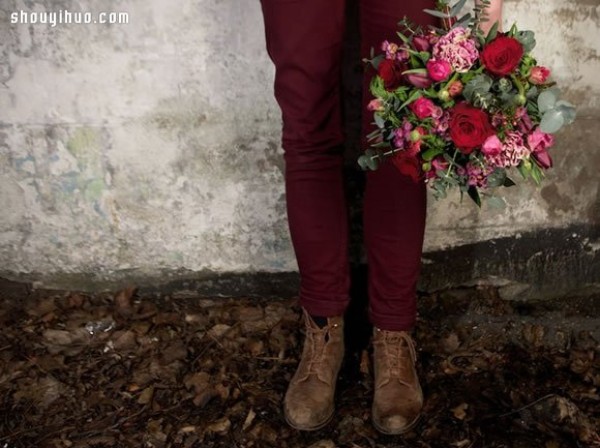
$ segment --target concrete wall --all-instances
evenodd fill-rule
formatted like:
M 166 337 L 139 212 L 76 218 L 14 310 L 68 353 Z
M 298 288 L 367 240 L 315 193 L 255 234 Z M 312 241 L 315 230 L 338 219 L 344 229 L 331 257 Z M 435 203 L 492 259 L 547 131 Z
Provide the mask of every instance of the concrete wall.
M 287 227 L 280 141 L 280 113 L 272 95 L 273 67 L 265 51 L 262 17 L 258 0 L 151 0 L 145 1 L 1 0 L 0 9 L 0 277 L 33 281 L 41 287 L 101 287 L 127 279 L 172 279 L 210 275 L 214 273 L 289 272 L 297 269 Z M 538 33 L 537 59 L 554 69 L 554 77 L 565 89 L 566 97 L 580 107 L 577 122 L 561 134 L 552 153 L 556 165 L 542 189 L 523 184 L 507 193 L 508 208 L 478 210 L 467 201 L 459 205 L 457 196 L 440 204 L 430 198 L 426 244 L 427 253 L 549 229 L 582 228 L 582 243 L 596 256 L 600 243 L 585 233 L 600 222 L 599 182 L 597 171 L 600 166 L 600 0 L 512 0 L 505 3 L 505 28 L 514 20 Z M 129 24 L 57 24 L 10 24 L 10 13 L 20 11 L 123 11 L 129 14 Z M 358 152 L 355 141 L 349 143 L 349 171 L 357 172 L 352 163 Z

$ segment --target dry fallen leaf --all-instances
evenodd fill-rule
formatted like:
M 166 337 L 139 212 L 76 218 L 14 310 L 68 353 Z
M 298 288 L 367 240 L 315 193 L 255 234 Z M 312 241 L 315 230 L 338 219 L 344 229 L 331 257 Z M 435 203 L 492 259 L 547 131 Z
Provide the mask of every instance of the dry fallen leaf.
M 248 428 L 252 423 L 254 419 L 256 416 L 256 414 L 252 408 L 248 411 L 248 413 L 245 420 L 243 424 L 243 428 L 242 428 L 244 431 L 248 429 Z
M 117 292 L 117 293 L 114 297 L 114 301 L 115 309 L 116 313 L 124 317 L 130 317 L 133 313 L 133 296 L 137 290 L 137 286 L 129 286 L 125 288 Z
M 223 435 L 229 431 L 231 427 L 231 421 L 226 417 L 222 417 L 222 418 L 210 424 L 206 427 L 206 431 L 210 433 L 215 433 Z
M 451 410 L 455 418 L 462 420 L 466 417 L 466 409 L 468 408 L 468 404 L 466 403 L 462 403 Z

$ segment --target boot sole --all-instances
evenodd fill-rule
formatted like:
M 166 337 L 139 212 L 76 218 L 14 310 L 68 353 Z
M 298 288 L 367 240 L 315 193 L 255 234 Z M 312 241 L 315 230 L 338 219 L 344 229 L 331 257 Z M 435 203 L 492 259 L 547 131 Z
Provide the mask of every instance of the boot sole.
M 304 431 L 316 431 L 323 428 L 329 424 L 332 420 L 335 413 L 335 408 L 331 413 L 324 422 L 317 424 L 319 425 L 309 427 L 303 426 L 298 425 L 292 422 L 288 416 L 286 409 L 284 407 L 284 418 L 288 425 L 297 430 Z
M 413 429 L 420 420 L 423 414 L 419 414 L 412 422 L 400 430 L 398 431 L 391 431 L 387 430 L 382 427 L 372 418 L 372 423 L 375 428 L 380 432 L 387 435 L 399 435 L 408 432 Z

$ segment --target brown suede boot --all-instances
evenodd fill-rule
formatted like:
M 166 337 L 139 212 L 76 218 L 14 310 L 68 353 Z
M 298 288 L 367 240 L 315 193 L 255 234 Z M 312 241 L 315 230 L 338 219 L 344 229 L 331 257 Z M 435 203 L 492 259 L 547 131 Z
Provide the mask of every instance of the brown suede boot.
M 372 409 L 372 420 L 376 429 L 385 434 L 401 434 L 411 429 L 418 422 L 423 404 L 423 394 L 419 382 L 415 366 L 416 360 L 416 353 L 413 339 L 407 331 L 386 331 L 375 327 L 373 331 L 374 365 L 374 397 Z
M 332 419 L 334 411 L 334 397 L 338 375 L 344 355 L 343 316 L 329 318 L 326 327 L 319 328 L 304 308 L 303 310 L 306 333 L 301 360 L 295 373 L 289 384 L 284 400 L 284 416 L 289 425 L 296 429 L 310 431 L 322 428 Z

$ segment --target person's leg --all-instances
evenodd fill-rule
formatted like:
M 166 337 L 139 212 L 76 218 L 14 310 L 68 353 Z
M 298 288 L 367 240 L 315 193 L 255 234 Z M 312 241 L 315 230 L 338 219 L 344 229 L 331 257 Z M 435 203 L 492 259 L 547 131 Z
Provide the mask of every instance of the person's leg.
M 275 96 L 281 108 L 283 121 L 282 144 L 284 150 L 286 205 L 290 233 L 300 273 L 300 303 L 311 315 L 329 317 L 342 315 L 348 305 L 350 282 L 348 246 L 348 213 L 343 183 L 343 136 L 340 99 L 342 42 L 344 27 L 344 0 L 262 0 L 267 50 L 276 68 L 275 83 Z
M 364 240 L 367 252 L 368 269 L 369 319 L 374 325 L 387 330 L 410 330 L 414 325 L 416 318 L 416 285 L 420 270 L 426 213 L 426 191 L 424 182 L 414 182 L 408 177 L 400 173 L 390 160 L 385 160 L 376 171 L 367 171 L 363 207 Z M 418 24 L 436 24 L 436 19 L 423 12 L 423 8 L 433 8 L 436 0 L 407 1 L 361 0 L 361 57 L 369 57 L 370 48 L 374 47 L 377 55 L 384 40 L 401 43 L 397 35 L 398 23 L 405 15 Z M 365 107 L 373 97 L 369 91 L 369 83 L 375 72 L 371 67 L 365 74 L 363 82 L 363 107 L 362 140 L 363 149 L 369 147 L 365 136 L 375 129 L 372 115 Z
M 364 237 L 367 251 L 368 271 L 369 317 L 374 326 L 373 337 L 374 391 L 372 410 L 372 420 L 375 427 L 381 432 L 388 434 L 400 434 L 412 428 L 418 420 L 423 406 L 423 394 L 418 380 L 414 342 L 410 334 L 416 320 L 416 285 L 420 271 L 426 212 L 426 191 L 424 182 L 416 182 L 403 175 L 387 158 L 376 171 L 367 171 L 367 177 L 363 211 Z M 396 34 L 398 21 L 405 15 L 413 21 L 422 25 L 436 23 L 435 19 L 422 12 L 422 8 L 433 8 L 435 0 L 410 1 L 361 0 L 361 55 L 368 58 L 371 46 L 378 52 L 382 41 L 387 40 L 401 44 Z M 367 111 L 366 106 L 372 97 L 369 91 L 369 83 L 374 73 L 372 69 L 365 74 L 363 86 L 363 113 L 362 138 L 363 148 L 367 148 L 366 135 L 373 130 L 372 117 Z
M 287 211 L 290 232 L 300 272 L 300 304 L 303 309 L 306 336 L 300 362 L 286 392 L 283 405 L 285 419 L 294 429 L 315 430 L 325 426 L 333 416 L 335 387 L 344 354 L 343 315 L 349 301 L 348 214 L 343 183 L 343 139 L 340 96 L 342 44 L 345 0 L 261 0 L 265 26 L 267 50 L 275 66 L 275 96 L 282 110 L 283 126 L 282 145 L 284 150 Z M 318 325 L 318 317 L 323 318 L 323 325 Z

